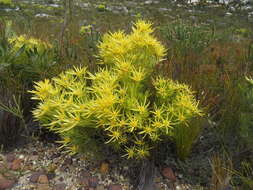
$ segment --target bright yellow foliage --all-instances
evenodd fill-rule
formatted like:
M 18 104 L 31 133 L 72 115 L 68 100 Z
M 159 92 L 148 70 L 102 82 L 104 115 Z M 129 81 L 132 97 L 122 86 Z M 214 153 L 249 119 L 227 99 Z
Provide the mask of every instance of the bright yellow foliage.
M 102 58 L 104 64 L 112 65 L 113 66 L 119 64 L 120 62 L 119 60 L 132 63 L 134 64 L 136 68 L 141 67 L 144 69 L 148 69 L 152 68 L 155 64 L 159 62 L 165 54 L 165 49 L 159 41 L 154 38 L 152 34 L 153 32 L 152 24 L 142 20 L 138 20 L 134 25 L 132 29 L 132 33 L 128 35 L 121 31 L 104 35 L 102 41 L 99 45 L 100 55 Z
M 165 54 L 165 49 L 159 41 L 152 35 L 153 31 L 151 23 L 139 19 L 133 26 L 132 33 L 126 34 L 122 31 L 106 34 L 99 45 L 99 54 L 105 67 L 94 74 L 88 72 L 86 68 L 75 68 L 65 72 L 54 78 L 50 82 L 46 80 L 42 82 L 35 83 L 35 90 L 31 91 L 34 99 L 41 100 L 38 106 L 33 113 L 35 118 L 39 120 L 45 125 L 63 136 L 63 145 L 71 147 L 70 150 L 77 151 L 82 151 L 92 138 L 95 142 L 97 137 L 96 133 L 100 134 L 104 143 L 111 144 L 116 148 L 126 153 L 125 156 L 129 158 L 143 159 L 149 156 L 151 152 L 164 138 L 172 136 L 174 128 L 183 124 L 187 125 L 188 120 L 202 115 L 201 111 L 198 108 L 198 103 L 194 98 L 193 93 L 187 85 L 182 84 L 160 77 L 155 78 L 151 80 L 151 73 L 155 64 L 159 62 Z M 151 85 L 149 81 L 153 81 Z M 149 88 L 152 84 L 153 88 Z

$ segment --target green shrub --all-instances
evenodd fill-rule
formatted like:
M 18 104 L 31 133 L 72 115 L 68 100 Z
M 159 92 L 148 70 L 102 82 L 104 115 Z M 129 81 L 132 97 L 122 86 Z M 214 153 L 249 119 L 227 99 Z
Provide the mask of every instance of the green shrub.
M 16 39 L 21 39 L 18 37 L 15 37 L 7 39 L 9 40 L 4 39 L 0 41 L 0 83 L 10 90 L 14 93 L 18 93 L 20 95 L 25 93 L 31 86 L 33 81 L 37 81 L 50 76 L 54 72 L 55 58 L 54 52 L 52 51 L 51 47 L 44 46 L 45 42 L 32 38 L 26 38 L 26 41 L 13 40 Z
M 195 25 L 186 23 L 181 21 L 177 21 L 161 28 L 161 31 L 162 35 L 166 40 L 171 48 L 170 48 L 173 52 L 172 51 L 172 56 L 184 56 L 189 54 L 190 52 L 199 53 L 205 49 L 210 43 L 214 38 L 214 36 L 211 28 L 207 28 L 203 26 Z
M 104 143 L 109 144 L 129 158 L 143 159 L 150 156 L 152 150 L 159 147 L 159 142 L 167 138 L 172 138 L 176 128 L 184 126 L 191 128 L 188 123 L 191 119 L 203 115 L 198 108 L 198 103 L 195 99 L 192 91 L 188 86 L 171 80 L 160 77 L 152 77 L 153 68 L 162 58 L 165 54 L 165 49 L 152 35 L 153 30 L 151 24 L 144 21 L 138 20 L 133 27 L 131 34 L 126 34 L 121 31 L 104 35 L 101 42 L 98 46 L 99 50 L 101 68 L 94 74 L 88 72 L 86 68 L 75 68 L 67 71 L 50 80 L 46 80 L 35 83 L 35 90 L 31 91 L 34 99 L 40 101 L 37 107 L 33 112 L 34 117 L 51 130 L 59 133 L 62 137 L 63 146 L 67 146 L 72 153 L 85 151 L 87 148 L 95 145 L 100 146 Z
M 46 77 L 50 77 L 52 73 L 54 73 L 56 69 L 55 65 L 55 56 L 51 45 L 41 40 L 25 36 L 24 35 L 17 37 L 11 27 L 11 22 L 6 21 L 2 23 L 3 29 L 0 34 L 0 131 L 1 139 L 0 144 L 9 145 L 13 145 L 12 142 L 15 142 L 27 130 L 24 130 L 25 123 L 25 119 L 31 117 L 30 110 L 33 105 L 30 99 L 30 95 L 26 92 L 31 88 L 33 80 L 34 81 L 40 80 Z M 13 99 L 12 96 L 20 97 L 18 105 Z M 19 116 L 15 115 L 16 111 L 19 111 Z
M 44 73 L 48 73 L 49 67 L 53 65 L 55 56 L 53 54 L 53 47 L 50 43 L 25 35 L 16 36 L 14 32 L 12 31 L 11 26 L 11 22 L 7 22 L 3 23 L 4 29 L 1 35 L 0 44 L 0 82 L 8 82 L 14 77 L 17 82 L 22 83 L 19 85 L 24 85 L 31 84 L 32 81 L 44 78 L 43 75 L 47 75 Z M 9 84 L 3 83 L 4 86 Z

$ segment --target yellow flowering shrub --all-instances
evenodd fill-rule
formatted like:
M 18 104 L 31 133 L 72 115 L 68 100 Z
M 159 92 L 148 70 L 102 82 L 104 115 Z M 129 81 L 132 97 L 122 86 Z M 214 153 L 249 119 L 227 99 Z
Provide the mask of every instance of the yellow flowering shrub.
M 55 131 L 61 135 L 63 145 L 69 148 L 71 153 L 83 151 L 94 144 L 90 145 L 90 142 L 111 144 L 117 150 L 124 152 L 123 155 L 129 158 L 143 159 L 149 157 L 153 149 L 157 147 L 159 143 L 166 138 L 172 137 L 174 128 L 186 124 L 192 118 L 203 115 L 198 108 L 198 103 L 195 99 L 193 93 L 188 86 L 162 77 L 151 78 L 152 70 L 155 64 L 161 60 L 165 54 L 165 50 L 161 43 L 156 40 L 152 33 L 153 31 L 151 23 L 140 20 L 135 23 L 131 34 L 126 34 L 122 31 L 106 34 L 99 45 L 100 64 L 104 66 L 99 71 L 94 74 L 88 72 L 86 68 L 74 68 L 65 72 L 54 78 L 50 81 L 46 80 L 35 83 L 35 89 L 30 93 L 33 93 L 33 98 L 39 101 L 37 108 L 33 111 L 34 117 L 51 130 Z
M 53 48 L 51 47 L 53 46 L 49 43 L 42 41 L 42 40 L 30 37 L 28 37 L 25 35 L 21 35 L 19 36 L 15 36 L 11 38 L 8 39 L 9 43 L 12 44 L 14 50 L 17 50 L 24 46 L 25 48 L 25 50 L 34 50 L 35 47 L 39 53 L 45 50 Z

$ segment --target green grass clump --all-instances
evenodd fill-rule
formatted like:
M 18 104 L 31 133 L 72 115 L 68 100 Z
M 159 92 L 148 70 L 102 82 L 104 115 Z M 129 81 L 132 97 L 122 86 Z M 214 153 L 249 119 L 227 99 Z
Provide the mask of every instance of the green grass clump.
M 193 93 L 188 86 L 162 77 L 152 77 L 154 66 L 162 59 L 165 54 L 165 50 L 161 43 L 152 35 L 153 31 L 151 23 L 140 20 L 134 24 L 131 34 L 126 34 L 122 31 L 111 33 L 104 35 L 101 42 L 98 46 L 99 50 L 101 68 L 95 73 L 90 73 L 86 68 L 76 67 L 61 74 L 51 80 L 46 80 L 35 83 L 35 90 L 31 91 L 34 99 L 40 101 L 37 107 L 33 112 L 34 117 L 51 130 L 59 133 L 62 137 L 63 146 L 68 147 L 71 153 L 83 151 L 95 144 L 102 146 L 102 143 L 109 144 L 128 158 L 143 159 L 151 156 L 154 149 L 159 148 L 159 143 L 166 139 L 173 138 L 177 128 L 184 127 L 191 129 L 191 125 L 188 125 L 191 119 L 201 116 L 202 112 L 198 107 L 198 102 L 194 97 Z

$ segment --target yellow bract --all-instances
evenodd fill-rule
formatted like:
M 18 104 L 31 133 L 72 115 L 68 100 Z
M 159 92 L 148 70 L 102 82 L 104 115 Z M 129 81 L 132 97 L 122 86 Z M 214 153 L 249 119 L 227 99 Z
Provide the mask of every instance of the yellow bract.
M 154 32 L 154 29 L 152 27 L 152 23 L 147 21 L 142 20 L 138 20 L 134 25 L 132 29 L 134 33 L 141 33 L 150 34 Z
M 32 98 L 32 99 L 39 100 L 43 101 L 49 98 L 49 97 L 57 94 L 57 90 L 56 89 L 55 90 L 53 86 L 48 79 L 43 80 L 45 81 L 35 82 L 36 87 L 35 85 L 35 90 L 30 91 L 30 92 L 35 94 L 37 95 Z

